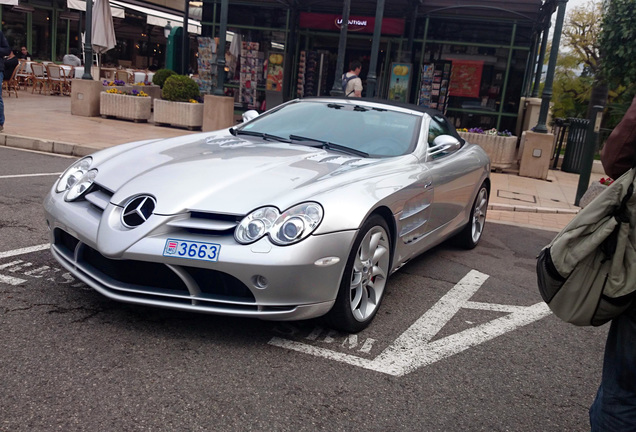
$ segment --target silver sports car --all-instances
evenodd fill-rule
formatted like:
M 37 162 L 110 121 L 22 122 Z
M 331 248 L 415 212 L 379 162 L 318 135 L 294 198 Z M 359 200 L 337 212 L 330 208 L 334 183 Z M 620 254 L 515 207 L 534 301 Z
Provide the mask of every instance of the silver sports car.
M 377 312 L 390 275 L 414 257 L 453 236 L 467 248 L 475 248 L 483 232 L 490 187 L 490 161 L 482 149 L 461 139 L 451 124 L 437 111 L 364 99 L 317 98 L 290 101 L 232 128 L 162 140 L 135 142 L 103 150 L 75 162 L 57 180 L 44 202 L 53 256 L 75 276 L 110 299 L 131 303 L 207 313 L 276 320 L 298 320 L 326 315 L 327 324 L 347 332 L 358 332 L 367 326 Z

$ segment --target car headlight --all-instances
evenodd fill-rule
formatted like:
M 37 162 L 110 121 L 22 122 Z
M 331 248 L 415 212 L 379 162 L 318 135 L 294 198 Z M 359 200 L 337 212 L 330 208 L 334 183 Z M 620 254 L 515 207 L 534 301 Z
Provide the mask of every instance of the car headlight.
M 97 169 L 92 169 L 85 173 L 84 176 L 72 185 L 64 197 L 65 201 L 72 201 L 82 196 L 90 187 L 92 185 L 97 174 Z
M 81 179 L 83 178 L 90 168 L 92 164 L 92 157 L 86 157 L 81 159 L 70 166 L 62 175 L 58 181 L 55 191 L 59 193 L 67 191 Z
M 323 217 L 323 208 L 317 203 L 310 202 L 297 205 L 287 210 L 281 214 L 275 207 L 263 207 L 252 212 L 241 221 L 235 232 L 235 239 L 242 244 L 247 244 L 255 242 L 267 234 L 275 245 L 289 245 L 300 241 L 310 235 L 319 225 Z
M 242 244 L 247 244 L 256 241 L 267 234 L 267 233 L 279 216 L 279 212 L 277 208 L 273 207 L 263 207 L 252 212 L 243 219 L 235 231 L 235 239 Z

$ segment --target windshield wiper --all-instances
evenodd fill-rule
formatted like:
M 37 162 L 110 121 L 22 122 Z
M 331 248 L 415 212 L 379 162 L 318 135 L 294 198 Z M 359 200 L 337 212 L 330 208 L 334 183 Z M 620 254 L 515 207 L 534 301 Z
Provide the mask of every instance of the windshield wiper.
M 234 129 L 233 135 L 244 135 L 255 136 L 260 137 L 266 140 L 273 140 L 287 143 L 291 143 L 291 140 L 286 138 L 281 137 L 271 134 L 261 132 L 253 131 L 238 129 Z
M 291 135 L 288 137 L 292 140 L 305 141 L 315 142 L 320 144 L 312 147 L 322 148 L 323 149 L 339 151 L 348 154 L 364 157 L 368 157 L 370 155 L 368 153 L 348 147 L 338 144 L 323 140 L 307 137 L 296 135 Z

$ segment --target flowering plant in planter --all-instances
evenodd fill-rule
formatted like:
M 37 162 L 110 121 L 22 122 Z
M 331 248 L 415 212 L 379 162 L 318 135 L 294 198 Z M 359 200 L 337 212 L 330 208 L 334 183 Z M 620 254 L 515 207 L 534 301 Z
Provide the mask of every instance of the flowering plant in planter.
M 467 128 L 460 129 L 457 131 L 481 134 L 482 134 L 494 136 L 503 136 L 508 137 L 512 136 L 512 133 L 507 130 L 501 131 L 499 131 L 495 128 L 485 131 L 481 128 L 477 127 L 478 128 L 474 128 L 466 129 Z
M 120 90 L 118 89 L 114 88 L 106 91 L 106 93 L 115 94 L 127 95 L 132 96 L 147 97 L 150 96 L 143 91 L 140 91 L 136 89 L 134 89 L 130 92 Z
M 106 86 L 124 86 L 126 83 L 122 80 L 118 80 L 116 79 L 112 81 L 104 80 L 103 81 L 103 85 Z

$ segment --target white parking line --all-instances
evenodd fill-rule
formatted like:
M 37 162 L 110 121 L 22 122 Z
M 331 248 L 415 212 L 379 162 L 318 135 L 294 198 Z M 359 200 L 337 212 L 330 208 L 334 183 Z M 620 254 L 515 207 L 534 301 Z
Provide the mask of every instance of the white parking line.
M 18 285 L 25 282 L 27 281 L 25 280 L 9 276 L 1 275 L 0 273 L 0 283 L 3 283 L 13 285 Z
M 27 177 L 48 176 L 58 176 L 62 174 L 63 173 L 37 173 L 35 174 L 24 174 L 8 175 L 0 176 L 0 179 L 16 178 Z
M 43 250 L 47 249 L 51 246 L 47 243 L 48 244 L 43 244 L 35 246 L 23 248 L 5 252 L 0 252 L 0 259 L 3 258 L 15 256 Z
M 498 305 L 469 301 L 489 276 L 472 269 L 468 274 L 390 345 L 374 359 L 363 358 L 303 343 L 275 337 L 270 340 L 269 344 L 283 348 L 342 362 L 352 365 L 396 376 L 402 376 L 422 367 L 453 355 L 547 316 L 552 313 L 546 304 L 541 302 L 528 307 L 505 305 Z M 432 341 L 437 334 L 453 317 L 461 308 L 507 312 L 507 315 L 443 338 Z

